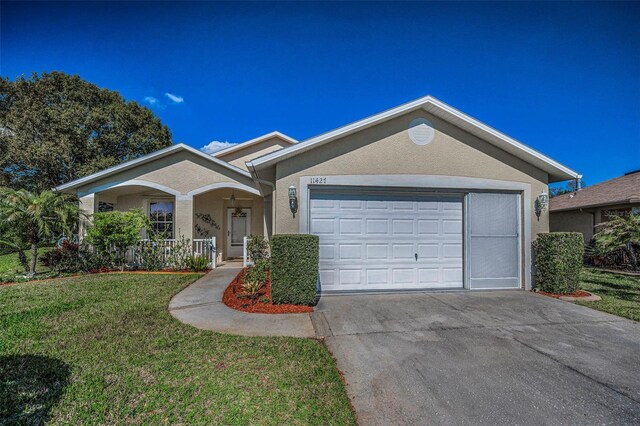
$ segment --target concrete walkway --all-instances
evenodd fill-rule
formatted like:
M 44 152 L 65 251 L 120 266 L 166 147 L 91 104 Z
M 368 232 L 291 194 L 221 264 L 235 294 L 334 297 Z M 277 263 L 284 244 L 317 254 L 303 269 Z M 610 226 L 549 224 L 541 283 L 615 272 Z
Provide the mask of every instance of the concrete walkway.
M 216 268 L 172 298 L 169 305 L 169 311 L 176 318 L 182 322 L 200 329 L 216 331 L 221 333 L 248 336 L 285 336 L 309 338 L 316 336 L 309 314 L 258 314 L 241 312 L 227 307 L 222 301 L 224 291 L 241 269 L 235 265 L 230 265 Z

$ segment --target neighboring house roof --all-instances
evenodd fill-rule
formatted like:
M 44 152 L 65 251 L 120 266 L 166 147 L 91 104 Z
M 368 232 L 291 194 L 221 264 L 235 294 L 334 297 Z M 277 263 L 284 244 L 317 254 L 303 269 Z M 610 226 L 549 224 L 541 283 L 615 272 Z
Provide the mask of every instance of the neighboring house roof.
M 272 132 L 247 141 L 236 144 L 232 146 L 216 152 L 210 154 L 218 158 L 245 148 L 258 144 L 262 142 L 273 138 L 277 138 L 283 141 L 292 145 L 297 143 L 298 141 L 278 131 Z
M 570 193 L 557 196 L 550 199 L 550 211 L 558 211 L 612 205 L 632 203 L 640 203 L 640 170 L 610 180 Z
M 211 155 L 202 152 L 183 143 L 178 143 L 143 156 L 103 170 L 58 186 L 54 190 L 61 191 L 78 188 L 87 184 L 112 175 L 152 161 L 172 154 L 184 150 L 188 151 L 211 162 L 240 174 L 247 177 L 251 177 L 250 173 L 242 169 L 230 164 Z
M 551 182 L 574 179 L 582 176 L 578 173 L 535 150 L 471 117 L 431 96 L 427 96 L 336 129 L 280 150 L 262 156 L 247 163 L 248 167 L 259 169 L 269 166 L 340 138 L 421 108 L 434 115 L 453 124 L 462 129 L 535 166 L 548 173 Z

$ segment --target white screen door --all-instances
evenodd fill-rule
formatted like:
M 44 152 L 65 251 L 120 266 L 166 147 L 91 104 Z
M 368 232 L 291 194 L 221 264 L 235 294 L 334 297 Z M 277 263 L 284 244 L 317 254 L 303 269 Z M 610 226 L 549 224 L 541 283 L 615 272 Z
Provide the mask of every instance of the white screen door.
M 229 208 L 227 212 L 227 257 L 241 257 L 243 253 L 243 238 L 250 235 L 251 231 L 251 210 L 246 208 L 242 209 L 238 208 Z
M 520 255 L 519 232 L 520 227 L 519 194 L 505 193 L 470 193 L 468 197 L 469 267 L 469 288 L 474 289 L 515 288 L 520 287 L 520 268 L 519 261 Z

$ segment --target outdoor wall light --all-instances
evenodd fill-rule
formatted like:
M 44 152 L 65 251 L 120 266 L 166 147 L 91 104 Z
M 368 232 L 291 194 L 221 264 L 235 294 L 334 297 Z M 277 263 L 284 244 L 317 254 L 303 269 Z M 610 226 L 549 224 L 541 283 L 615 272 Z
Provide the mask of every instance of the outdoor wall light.
M 540 195 L 539 195 L 535 201 L 535 213 L 539 221 L 539 219 L 543 211 L 547 210 L 549 202 L 549 198 L 547 193 L 543 190 Z
M 298 209 L 298 204 L 296 186 L 292 185 L 288 188 L 289 202 L 289 206 L 294 218 L 296 213 Z

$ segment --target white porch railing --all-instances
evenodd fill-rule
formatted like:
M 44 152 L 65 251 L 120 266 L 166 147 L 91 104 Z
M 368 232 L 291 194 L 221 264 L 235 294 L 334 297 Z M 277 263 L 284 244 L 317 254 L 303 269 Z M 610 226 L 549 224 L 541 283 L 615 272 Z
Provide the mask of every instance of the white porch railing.
M 194 239 L 191 243 L 191 254 L 195 256 L 205 257 L 208 260 L 209 268 L 216 268 L 216 252 L 216 237 L 200 239 Z M 153 241 L 149 239 L 140 239 L 136 245 L 129 248 L 124 256 L 127 262 L 131 264 L 141 264 L 140 254 L 141 244 L 148 244 Z M 162 253 L 164 262 L 167 264 L 173 251 L 176 247 L 176 239 L 165 239 L 160 242 L 163 244 Z
M 193 256 L 200 256 L 205 257 L 209 260 L 209 265 L 212 269 L 216 267 L 216 257 L 217 252 L 216 247 L 216 236 L 211 238 L 201 239 L 193 239 Z

